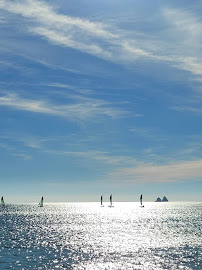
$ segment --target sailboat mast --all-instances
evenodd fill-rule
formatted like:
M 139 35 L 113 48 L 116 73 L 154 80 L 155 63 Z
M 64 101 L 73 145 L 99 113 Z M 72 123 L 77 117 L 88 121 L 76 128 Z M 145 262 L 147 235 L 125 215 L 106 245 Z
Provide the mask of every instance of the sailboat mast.
M 41 205 L 43 208 L 43 197 L 42 195 L 41 201 Z
M 39 207 L 43 207 L 43 195 L 38 205 Z
M 1 202 L 1 206 L 4 206 L 5 205 L 4 200 L 2 195 Z
M 142 206 L 142 194 L 140 197 L 140 203 Z

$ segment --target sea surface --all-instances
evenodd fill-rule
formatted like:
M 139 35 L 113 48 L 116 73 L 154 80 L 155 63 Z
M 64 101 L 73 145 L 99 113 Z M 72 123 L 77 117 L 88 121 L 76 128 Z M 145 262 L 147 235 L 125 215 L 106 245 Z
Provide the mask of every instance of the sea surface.
M 202 203 L 144 203 L 145 207 L 141 208 L 138 203 L 115 203 L 113 208 L 109 208 L 107 202 L 103 208 L 97 203 L 57 203 L 45 204 L 42 209 L 35 204 L 7 205 L 4 209 L 0 208 L 0 269 L 85 269 L 89 270 L 106 269 L 114 270 L 125 269 L 149 269 L 153 270 L 164 269 L 202 269 L 202 248 L 201 223 Z

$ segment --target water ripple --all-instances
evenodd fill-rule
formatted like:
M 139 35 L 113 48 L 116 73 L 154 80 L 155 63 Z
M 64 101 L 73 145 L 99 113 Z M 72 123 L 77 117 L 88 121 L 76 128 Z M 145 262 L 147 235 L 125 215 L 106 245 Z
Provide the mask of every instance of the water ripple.
M 102 207 L 95 203 L 69 203 L 67 204 L 47 204 L 43 208 L 39 208 L 35 205 L 9 205 L 0 211 L 0 222 L 1 226 L 0 237 L 0 269 L 90 269 L 94 270 L 99 269 L 109 269 L 113 270 L 122 269 L 172 269 L 201 269 L 201 211 L 202 205 L 199 203 L 167 203 L 163 204 L 153 203 L 145 203 L 145 208 L 141 208 L 135 203 L 116 203 L 114 208 Z

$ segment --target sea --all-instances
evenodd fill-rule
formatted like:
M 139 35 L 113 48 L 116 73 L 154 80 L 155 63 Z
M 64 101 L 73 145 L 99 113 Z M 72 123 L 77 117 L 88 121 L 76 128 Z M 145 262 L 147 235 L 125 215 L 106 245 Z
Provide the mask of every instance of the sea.
M 60 269 L 79 270 L 83 269 L 92 270 L 123 270 L 141 269 L 150 270 L 167 269 L 172 270 L 181 269 L 202 269 L 202 239 L 201 235 L 202 203 L 196 202 L 145 202 L 143 208 L 136 202 L 113 202 L 114 207 L 109 208 L 106 202 L 102 208 L 99 203 L 45 203 L 43 207 L 39 207 L 35 204 L 9 204 L 0 209 L 0 269 Z

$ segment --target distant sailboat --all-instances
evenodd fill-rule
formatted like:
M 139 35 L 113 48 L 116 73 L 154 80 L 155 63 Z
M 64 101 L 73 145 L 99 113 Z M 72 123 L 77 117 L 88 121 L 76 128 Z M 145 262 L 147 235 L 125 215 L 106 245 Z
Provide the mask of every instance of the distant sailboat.
M 103 202 L 103 196 L 101 194 L 101 207 L 104 207 Z
M 110 196 L 110 205 L 107 207 L 114 207 L 112 204 L 112 193 Z
M 1 202 L 1 206 L 4 207 L 5 205 L 5 203 L 2 195 Z
M 39 207 L 43 207 L 43 198 L 42 196 L 41 200 L 38 205 Z
M 140 197 L 140 205 L 141 203 L 140 207 L 144 207 L 144 205 L 142 205 L 142 194 Z

